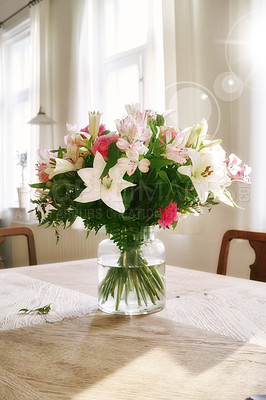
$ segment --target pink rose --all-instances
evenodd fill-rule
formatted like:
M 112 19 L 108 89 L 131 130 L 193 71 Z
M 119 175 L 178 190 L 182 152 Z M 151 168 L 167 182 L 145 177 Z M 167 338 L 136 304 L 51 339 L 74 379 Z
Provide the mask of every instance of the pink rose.
M 100 136 L 96 139 L 91 147 L 91 151 L 95 156 L 97 151 L 103 156 L 104 160 L 108 160 L 108 151 L 109 147 L 112 142 L 116 142 L 118 139 L 118 138 L 117 134 L 113 133 L 111 133 L 106 135 Z
M 173 222 L 178 220 L 177 209 L 177 205 L 175 202 L 171 201 L 168 205 L 169 206 L 165 207 L 162 211 L 162 208 L 160 208 L 161 214 L 161 216 L 159 220 L 158 221 L 159 225 L 164 228 L 169 227 L 171 226 Z

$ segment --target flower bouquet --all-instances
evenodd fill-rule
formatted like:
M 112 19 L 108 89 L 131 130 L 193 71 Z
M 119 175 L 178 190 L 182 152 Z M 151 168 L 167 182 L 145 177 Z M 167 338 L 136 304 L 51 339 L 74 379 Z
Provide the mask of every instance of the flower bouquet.
M 153 312 L 163 308 L 165 290 L 163 273 L 164 259 L 162 247 L 156 242 L 154 248 L 150 228 L 158 225 L 164 229 L 175 228 L 179 219 L 188 214 L 200 214 L 205 209 L 222 202 L 234 207 L 234 202 L 228 188 L 234 180 L 250 183 L 250 168 L 243 164 L 233 153 L 228 157 L 220 144 L 221 140 L 209 140 L 207 132 L 207 122 L 203 120 L 192 127 L 182 130 L 165 124 L 165 115 L 158 114 L 151 110 L 141 110 L 138 104 L 126 105 L 127 115 L 116 121 L 116 132 L 110 132 L 100 121 L 101 113 L 89 112 L 89 125 L 83 129 L 67 124 L 68 133 L 65 137 L 65 146 L 55 150 L 39 150 L 39 161 L 37 165 L 37 173 L 40 182 L 30 185 L 37 189 L 38 197 L 32 201 L 35 205 L 35 212 L 40 224 L 54 227 L 59 239 L 58 229 L 60 225 L 68 227 L 80 216 L 88 233 L 94 229 L 97 233 L 103 226 L 112 241 L 101 250 L 99 265 L 106 271 L 100 275 L 99 288 L 100 308 L 105 311 L 105 305 L 112 300 L 112 306 L 107 312 L 131 314 Z M 156 248 L 160 248 L 156 262 Z M 112 254 L 108 262 L 108 252 Z

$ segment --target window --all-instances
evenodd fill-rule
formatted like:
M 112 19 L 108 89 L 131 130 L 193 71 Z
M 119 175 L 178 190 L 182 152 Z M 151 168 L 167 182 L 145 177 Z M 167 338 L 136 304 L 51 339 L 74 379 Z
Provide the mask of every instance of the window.
M 22 168 L 19 164 L 19 155 L 28 154 L 31 148 L 30 129 L 26 122 L 30 119 L 29 111 L 30 83 L 30 25 L 28 19 L 14 28 L 3 31 L 3 64 L 2 78 L 3 82 L 3 91 L 1 101 L 3 105 L 3 124 L 1 156 L 1 168 L 3 168 L 3 181 L 4 193 L 3 208 L 14 207 L 18 207 L 18 201 L 17 188 L 29 182 L 29 168 L 24 168 L 24 183 L 22 176 Z
M 99 83 L 100 102 L 104 115 L 103 121 L 107 124 L 109 129 L 115 129 L 114 119 L 119 118 L 125 114 L 124 104 L 139 102 L 143 107 L 154 108 L 163 112 L 164 106 L 164 80 L 163 57 L 162 20 L 161 2 L 157 0 L 100 0 L 99 5 L 99 14 L 103 17 L 99 29 L 100 44 L 99 55 Z

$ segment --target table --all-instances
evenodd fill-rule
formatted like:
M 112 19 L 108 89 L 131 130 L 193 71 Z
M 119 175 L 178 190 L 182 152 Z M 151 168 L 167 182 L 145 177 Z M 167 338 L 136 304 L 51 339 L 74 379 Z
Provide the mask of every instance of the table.
M 250 395 L 266 393 L 266 283 L 257 282 L 167 266 L 166 280 L 167 286 L 167 306 L 164 311 L 146 316 L 121 316 L 105 314 L 97 310 L 97 272 L 96 259 L 18 268 L 0 271 L 0 391 L 0 400 L 17 399 L 21 400 L 42 399 L 106 400 L 183 399 L 195 400 L 244 399 Z M 52 312 L 47 316 L 19 315 L 16 310 L 24 306 L 44 305 L 51 301 Z

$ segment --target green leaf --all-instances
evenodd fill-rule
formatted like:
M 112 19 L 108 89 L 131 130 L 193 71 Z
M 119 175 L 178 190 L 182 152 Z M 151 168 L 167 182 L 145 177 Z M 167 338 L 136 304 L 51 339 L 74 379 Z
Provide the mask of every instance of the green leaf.
M 171 186 L 171 183 L 166 172 L 164 170 L 160 170 L 158 173 L 159 176 L 162 180 L 163 181 L 167 184 Z
M 120 150 L 117 148 L 116 143 L 117 142 L 112 142 L 109 147 L 108 150 L 108 160 L 104 169 L 101 176 L 102 177 L 106 176 L 108 173 L 109 169 L 113 167 L 117 162 L 118 158 L 120 158 L 122 154 Z
M 23 308 L 18 311 L 20 312 L 24 312 L 25 313 L 29 312 L 29 309 L 25 308 Z
M 66 148 L 62 148 L 61 145 L 58 150 L 50 150 L 51 153 L 66 153 Z M 63 157 L 58 157 L 61 158 Z
M 175 229 L 178 223 L 178 221 L 174 221 L 172 224 L 172 228 Z
M 153 154 L 158 157 L 159 156 L 162 154 L 165 148 L 165 147 L 166 146 L 161 144 L 159 139 L 156 139 L 153 146 Z
M 122 191 L 122 196 L 124 205 L 126 210 L 130 207 L 134 194 L 135 190 L 135 188 L 131 187 Z
M 160 169 L 161 168 L 165 166 L 169 165 L 173 163 L 173 161 L 165 158 L 163 157 L 155 157 L 151 156 L 149 157 L 150 163 L 150 168 Z
M 63 150 L 61 146 L 59 146 L 58 153 L 58 158 L 62 159 L 63 157 Z
M 157 113 L 156 121 L 156 125 L 159 126 L 163 126 L 164 124 L 165 119 L 164 118 L 162 115 L 158 114 Z
M 46 183 L 37 183 L 33 184 L 29 184 L 30 187 L 33 188 L 39 188 L 43 189 L 47 188 Z
M 88 145 L 87 146 L 89 150 L 91 146 L 93 141 L 93 138 L 92 135 L 88 141 Z
M 100 136 L 106 135 L 110 133 L 112 131 L 108 130 L 106 130 L 102 132 Z
M 49 304 L 43 307 L 37 308 L 33 311 L 35 311 L 40 315 L 47 314 L 49 313 L 51 309 L 51 305 Z

